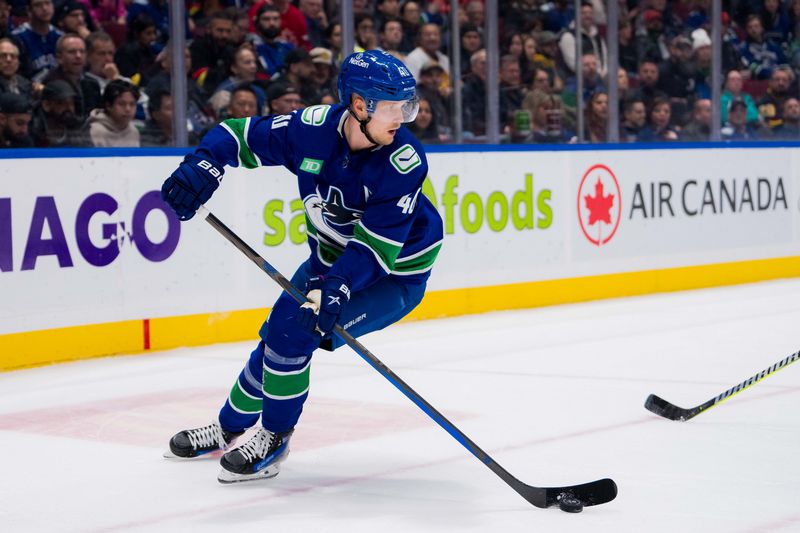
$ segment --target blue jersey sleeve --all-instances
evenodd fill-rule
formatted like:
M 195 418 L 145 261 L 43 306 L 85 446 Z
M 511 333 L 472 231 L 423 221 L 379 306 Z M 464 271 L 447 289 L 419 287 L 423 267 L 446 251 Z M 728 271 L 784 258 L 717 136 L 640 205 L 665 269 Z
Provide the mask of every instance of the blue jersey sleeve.
M 384 169 L 379 179 L 370 179 L 366 185 L 370 192 L 365 210 L 353 233 L 353 237 L 348 243 L 343 254 L 339 257 L 331 269 L 329 275 L 339 276 L 349 281 L 351 290 L 357 291 L 392 273 L 395 269 L 395 263 L 409 236 L 417 214 L 416 209 L 421 194 L 421 188 L 428 171 L 427 161 L 420 147 L 415 143 L 403 145 L 395 149 L 383 163 Z
M 283 166 L 295 173 L 294 151 L 289 133 L 296 115 L 295 113 L 288 115 L 278 115 L 225 120 L 206 134 L 196 151 L 201 154 L 205 154 L 221 164 L 236 167 L 240 166 L 250 169 L 262 166 Z

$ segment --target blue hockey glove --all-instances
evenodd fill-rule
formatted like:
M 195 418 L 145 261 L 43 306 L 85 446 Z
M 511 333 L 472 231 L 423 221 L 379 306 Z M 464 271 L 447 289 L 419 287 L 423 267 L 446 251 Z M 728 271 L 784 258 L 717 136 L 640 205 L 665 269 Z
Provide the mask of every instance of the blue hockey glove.
M 188 154 L 180 165 L 164 182 L 161 192 L 162 199 L 174 210 L 180 220 L 188 220 L 192 218 L 199 207 L 207 201 L 218 187 L 224 173 L 224 167 L 212 159 L 195 154 Z
M 330 277 L 319 276 L 310 279 L 307 285 L 307 298 L 312 301 L 302 304 L 297 318 L 303 326 L 310 332 L 317 331 L 324 335 L 332 331 L 350 298 L 350 292 L 345 279 L 338 277 Z

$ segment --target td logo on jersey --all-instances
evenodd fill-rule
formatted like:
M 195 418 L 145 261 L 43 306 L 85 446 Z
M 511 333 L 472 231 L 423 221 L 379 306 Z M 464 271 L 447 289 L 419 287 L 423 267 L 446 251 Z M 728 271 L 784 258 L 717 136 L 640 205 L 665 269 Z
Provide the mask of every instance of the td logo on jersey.
M 588 241 L 597 246 L 605 245 L 612 239 L 619 225 L 621 217 L 621 192 L 616 176 L 606 165 L 596 164 L 588 169 L 583 176 L 578 188 L 577 199 L 577 211 L 581 230 Z

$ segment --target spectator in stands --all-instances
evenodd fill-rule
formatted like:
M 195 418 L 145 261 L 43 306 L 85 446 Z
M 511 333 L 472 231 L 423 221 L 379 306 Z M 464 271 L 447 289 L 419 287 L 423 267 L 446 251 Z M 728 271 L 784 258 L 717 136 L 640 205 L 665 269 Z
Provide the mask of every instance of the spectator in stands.
M 31 112 L 31 102 L 22 95 L 11 93 L 0 94 L 0 148 L 25 148 L 33 146 L 33 141 L 29 134 L 29 126 L 32 117 Z
M 795 140 L 800 140 L 800 101 L 795 97 L 789 97 L 783 102 L 782 119 L 782 123 L 772 130 L 774 137 L 778 139 Z
M 692 46 L 692 60 L 694 67 L 695 74 L 694 75 L 695 85 L 692 97 L 706 99 L 711 97 L 712 44 L 709 36 L 705 29 L 699 28 L 692 32 L 691 36 Z
M 333 63 L 333 55 L 331 51 L 325 48 L 318 47 L 313 49 L 310 53 L 314 67 L 314 70 L 312 74 L 313 84 L 318 93 L 318 97 L 320 101 L 324 93 L 334 93 L 337 91 L 335 69 Z
M 752 140 L 760 138 L 756 129 L 747 123 L 747 107 L 745 102 L 740 99 L 735 99 L 731 101 L 728 110 L 728 120 L 721 129 L 721 134 L 722 140 Z
M 340 66 L 343 59 L 343 53 L 342 48 L 343 44 L 341 24 L 338 22 L 332 22 L 328 27 L 326 34 L 326 48 L 330 49 L 333 55 L 335 66 Z
M 748 39 L 741 45 L 740 52 L 743 65 L 750 71 L 752 79 L 769 79 L 777 66 L 786 63 L 786 58 L 779 44 L 765 38 L 762 22 L 758 15 L 753 14 L 747 17 L 746 31 Z
M 162 88 L 154 90 L 148 94 L 148 114 L 150 118 L 147 120 L 140 135 L 140 142 L 142 147 L 160 147 L 172 145 L 172 130 L 173 108 L 172 97 L 168 89 Z
M 620 130 L 620 142 L 638 142 L 640 132 L 645 125 L 647 120 L 647 116 L 646 107 L 643 101 L 634 97 L 632 97 L 624 101 L 623 106 L 623 120 Z
M 590 1 L 584 0 L 581 5 L 580 13 L 581 35 L 584 53 L 591 52 L 597 59 L 599 75 L 603 78 L 606 74 L 608 57 L 606 45 L 604 39 L 600 36 L 599 31 L 594 21 L 594 8 Z M 569 30 L 562 33 L 559 43 L 560 50 L 564 65 L 570 74 L 574 74 L 578 63 L 575 53 L 575 20 L 569 26 Z
M 470 73 L 470 59 L 472 55 L 483 47 L 481 34 L 474 25 L 467 23 L 460 27 L 461 53 L 461 60 L 462 76 Z M 535 41 L 534 43 L 534 56 L 535 54 Z
M 657 98 L 668 98 L 667 94 L 659 88 L 659 69 L 657 64 L 653 61 L 649 59 L 645 59 L 639 64 L 638 75 L 638 86 L 632 95 L 637 99 L 642 101 L 648 111 L 652 108 L 653 101 Z
M 31 101 L 34 94 L 33 86 L 29 80 L 23 76 L 19 74 L 20 60 L 20 51 L 17 45 L 9 38 L 0 38 L 0 94 L 7 93 L 12 93 L 24 96 L 27 100 Z
M 441 31 L 438 25 L 430 23 L 426 23 L 420 27 L 418 35 L 418 46 L 412 51 L 408 55 L 405 62 L 413 76 L 417 78 L 422 67 L 426 63 L 430 61 L 435 61 L 440 64 L 445 73 L 449 78 L 449 58 L 440 51 L 442 43 L 441 38 Z
M 129 29 L 141 15 L 147 16 L 153 23 L 155 31 L 154 39 L 164 43 L 169 38 L 169 5 L 167 0 L 136 0 L 131 2 L 125 2 L 128 6 L 127 17 L 127 24 Z M 188 11 L 186 16 L 188 17 Z
M 782 66 L 775 69 L 772 74 L 767 91 L 758 102 L 758 108 L 761 115 L 770 129 L 777 127 L 781 123 L 783 104 L 790 94 L 790 88 L 794 80 L 794 73 L 790 67 Z
M 523 89 L 521 82 L 521 71 L 517 58 L 507 53 L 500 58 L 499 89 L 499 111 L 501 123 L 501 129 L 510 127 L 513 123 L 514 112 L 520 109 L 525 95 Z
M 383 28 L 385 24 L 388 20 L 400 20 L 401 15 L 400 12 L 400 0 L 377 0 L 376 7 L 375 20 L 378 28 Z
M 789 17 L 784 6 L 782 6 L 780 0 L 763 0 L 763 8 L 761 12 L 761 19 L 764 26 L 764 38 L 778 43 L 787 43 L 792 30 Z
M 286 56 L 293 47 L 292 45 L 283 41 L 279 40 L 280 32 L 280 13 L 275 6 L 269 4 L 265 4 L 257 11 L 256 24 L 256 31 L 261 42 L 257 44 L 256 48 L 261 66 L 268 75 L 272 76 L 279 72 L 283 69 Z
M 374 49 L 378 47 L 378 38 L 374 22 L 369 14 L 361 13 L 356 15 L 354 24 L 355 36 L 355 40 L 354 51 L 361 52 Z
M 462 93 L 462 113 L 463 129 L 465 138 L 477 136 L 482 136 L 486 134 L 486 93 L 487 57 L 485 49 L 481 49 L 473 54 L 470 60 L 470 73 L 463 78 Z
M 664 17 L 661 11 L 654 9 L 648 9 L 643 12 L 642 18 L 643 28 L 637 32 L 636 39 L 636 47 L 639 53 L 640 58 L 648 60 L 657 64 L 669 57 L 667 42 L 668 37 L 664 30 Z
M 78 0 L 88 11 L 91 19 L 96 23 L 101 25 L 105 23 L 112 22 L 116 24 L 125 24 L 128 2 L 117 0 Z
M 501 54 L 505 55 L 506 54 L 514 56 L 520 63 L 523 51 L 523 39 L 521 33 L 512 33 L 507 36 L 504 46 L 501 49 Z
M 76 93 L 75 100 L 75 112 L 81 121 L 85 121 L 88 117 L 91 110 L 102 105 L 102 94 L 98 82 L 86 75 L 84 70 L 86 65 L 86 45 L 83 39 L 76 34 L 66 34 L 59 39 L 57 46 L 57 68 L 50 71 L 45 78 L 45 83 L 54 80 L 63 80 L 71 85 Z
M 233 23 L 233 28 L 230 41 L 234 48 L 237 48 L 246 42 L 249 29 L 249 22 L 247 12 L 246 10 L 232 6 L 225 9 L 224 13 Z
M 477 28 L 482 34 L 485 23 L 485 8 L 482 0 L 469 0 L 463 8 L 466 16 L 467 22 Z
M 597 92 L 605 92 L 605 86 L 599 72 L 598 58 L 590 51 L 583 53 L 582 60 L 583 86 L 583 103 L 588 102 L 593 94 Z M 571 107 L 575 107 L 577 100 L 577 77 L 573 76 L 568 79 L 563 91 L 565 103 Z
M 190 47 L 190 51 L 192 59 L 192 76 L 200 90 L 206 95 L 211 95 L 222 81 L 226 78 L 229 73 L 235 51 L 232 41 L 233 29 L 233 22 L 223 11 L 212 14 L 206 32 L 202 38 L 193 40 Z
M 302 109 L 305 107 L 302 102 L 300 95 L 297 89 L 285 82 L 277 81 L 270 85 L 267 91 L 267 100 L 270 110 L 270 114 L 288 114 L 295 110 Z
M 389 53 L 401 60 L 405 61 L 406 57 L 404 53 L 399 50 L 402 43 L 403 37 L 402 25 L 399 19 L 385 19 L 381 28 L 379 37 L 380 49 Z
M 266 97 L 264 90 L 256 85 L 252 85 L 256 80 L 258 65 L 256 55 L 249 43 L 239 47 L 234 54 L 234 59 L 229 72 L 229 76 L 218 85 L 217 89 L 209 99 L 209 103 L 218 117 L 228 114 L 228 108 L 234 88 L 247 83 L 251 90 L 257 97 L 257 110 L 265 109 Z M 256 115 L 261 113 L 252 113 Z
M 737 99 L 742 99 L 745 103 L 747 107 L 747 122 L 758 122 L 760 118 L 758 109 L 751 95 L 743 91 L 743 78 L 741 74 L 738 70 L 732 70 L 727 73 L 724 90 L 721 96 L 721 124 L 728 122 L 728 109 L 732 100 Z
M 403 26 L 403 33 L 404 37 L 400 49 L 401 52 L 408 54 L 414 49 L 418 41 L 417 36 L 422 24 L 422 15 L 419 3 L 413 0 L 407 0 L 401 4 L 400 10 L 401 22 Z
M 692 50 L 692 43 L 686 36 L 678 35 L 671 39 L 669 48 L 670 54 L 669 59 L 660 65 L 658 79 L 658 89 L 664 92 L 669 97 L 673 112 L 676 117 L 683 117 L 688 111 L 694 99 L 695 81 L 695 65 L 691 62 Z
M 681 129 L 679 137 L 683 141 L 708 141 L 710 137 L 712 112 L 712 104 L 710 99 L 699 99 L 694 102 L 691 121 Z
M 287 0 L 271 0 L 271 4 L 277 8 L 280 18 L 280 39 L 296 47 L 302 47 L 307 51 L 311 49 L 312 45 L 308 38 L 308 28 L 305 16 L 301 11 Z M 268 3 L 265 1 L 254 2 L 254 7 L 260 10 L 263 5 Z
M 186 113 L 188 124 L 188 133 L 189 143 L 193 145 L 199 141 L 200 134 L 216 122 L 216 116 L 198 89 L 191 76 L 192 68 L 191 56 L 188 47 L 184 47 L 184 59 L 187 93 L 186 106 Z M 145 90 L 148 96 L 160 91 L 171 93 L 172 52 L 168 42 L 158 59 L 162 70 L 150 81 Z M 170 111 L 172 111 L 172 100 L 170 100 Z
M 308 40 L 314 48 L 323 46 L 325 34 L 328 24 L 327 16 L 324 9 L 322 0 L 299 0 L 299 8 L 306 20 Z
M 629 20 L 625 19 L 621 19 L 619 23 L 618 36 L 619 66 L 623 68 L 630 74 L 636 74 L 639 62 L 640 52 L 637 46 L 633 31 L 633 26 Z
M 50 70 L 56 68 L 56 44 L 63 33 L 51 24 L 54 13 L 54 8 L 52 0 L 28 0 L 28 13 L 29 21 L 16 28 L 12 33 L 13 37 L 21 46 L 21 51 L 26 60 L 22 65 L 22 73 L 33 82 L 41 82 Z
M 314 78 L 316 71 L 311 55 L 303 48 L 298 47 L 290 51 L 285 58 L 285 67 L 278 81 L 285 83 L 293 87 L 298 88 L 303 102 L 303 107 L 318 103 L 320 95 L 318 90 L 314 84 Z
M 6 38 L 10 36 L 11 32 L 10 16 L 11 12 L 11 6 L 10 2 L 13 0 L 0 0 L 0 38 Z
M 531 118 L 530 133 L 522 142 L 537 143 L 562 143 L 573 142 L 574 136 L 563 127 L 563 111 L 561 102 L 558 96 L 537 91 L 532 91 L 525 96 L 522 109 L 528 112 Z
M 140 147 L 140 136 L 139 132 L 132 122 L 136 112 L 136 104 L 139 97 L 139 91 L 130 82 L 122 80 L 113 80 L 107 84 L 103 96 L 103 107 L 92 110 L 89 119 L 89 137 L 94 147 Z
M 537 43 L 537 53 L 535 57 L 535 65 L 547 71 L 550 77 L 555 92 L 561 92 L 564 86 L 564 82 L 558 71 L 558 65 L 560 61 L 558 39 L 556 35 L 549 31 L 543 31 L 534 35 Z
M 670 100 L 658 98 L 654 102 L 649 114 L 649 120 L 647 124 L 639 133 L 638 140 L 641 142 L 652 142 L 673 141 L 678 139 L 677 133 L 671 126 L 672 113 Z
M 79 35 L 84 41 L 95 28 L 94 23 L 91 19 L 87 20 L 88 15 L 88 11 L 83 5 L 76 1 L 72 0 L 69 0 L 59 5 L 54 14 L 54 25 L 64 33 L 73 33 Z
M 31 134 L 36 147 L 79 147 L 88 145 L 88 140 L 83 127 L 83 122 L 75 112 L 77 93 L 71 84 L 61 79 L 56 79 L 45 84 L 42 94 L 42 99 L 34 110 L 31 125 Z
M 630 96 L 632 92 L 630 88 L 630 79 L 627 71 L 623 68 L 619 66 L 617 77 L 618 96 L 619 104 L 620 111 L 622 107 L 621 103 Z
M 255 88 L 252 84 L 245 83 L 235 87 L 232 92 L 230 102 L 227 108 L 227 113 L 224 118 L 240 119 L 260 115 L 262 109 L 258 101 L 258 97 Z
M 442 68 L 438 63 L 431 61 L 424 65 L 417 80 L 417 92 L 420 97 L 426 99 L 434 116 L 437 125 L 442 133 L 448 136 L 450 135 L 451 121 L 450 117 L 451 97 L 452 90 L 449 85 L 443 84 L 444 76 L 444 72 Z
M 145 13 L 141 13 L 128 23 L 128 37 L 126 43 L 115 54 L 115 63 L 123 76 L 132 80 L 133 84 L 139 86 L 147 86 L 150 79 L 155 73 L 156 60 L 157 54 L 155 46 L 157 35 L 157 31 L 155 23 L 151 17 Z
M 608 105 L 608 95 L 604 92 L 595 92 L 591 96 L 586 105 L 584 126 L 585 130 L 584 135 L 585 140 L 594 143 L 603 143 L 607 141 Z
M 117 66 L 114 61 L 116 49 L 113 40 L 110 35 L 102 31 L 98 31 L 90 34 L 86 40 L 88 68 L 86 72 L 86 77 L 94 80 L 98 83 L 101 93 L 104 91 L 106 86 L 111 80 L 120 79 L 130 80 L 122 77 Z
M 432 110 L 430 102 L 425 97 L 420 97 L 418 113 L 414 122 L 408 125 L 408 129 L 422 142 L 428 144 L 433 144 L 441 142 L 439 138 L 439 132 L 436 121 L 436 118 Z

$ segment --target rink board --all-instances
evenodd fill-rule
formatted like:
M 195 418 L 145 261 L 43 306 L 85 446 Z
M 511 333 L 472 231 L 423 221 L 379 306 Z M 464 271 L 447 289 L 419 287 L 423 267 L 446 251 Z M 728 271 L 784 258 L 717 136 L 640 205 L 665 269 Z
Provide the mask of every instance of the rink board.
M 444 218 L 445 241 L 423 304 L 408 318 L 423 319 L 800 276 L 800 195 L 797 180 L 800 148 L 791 146 L 712 148 L 522 151 L 517 149 L 457 152 L 446 150 L 428 154 L 430 170 L 425 190 Z M 116 353 L 126 353 L 253 338 L 278 293 L 278 287 L 200 219 L 180 224 L 159 199 L 160 183 L 181 159 L 174 152 L 143 157 L 85 151 L 61 156 L 3 160 L 0 174 L 0 286 L 0 370 Z M 307 255 L 304 220 L 294 177 L 282 168 L 253 170 L 230 169 L 208 207 L 287 277 Z

